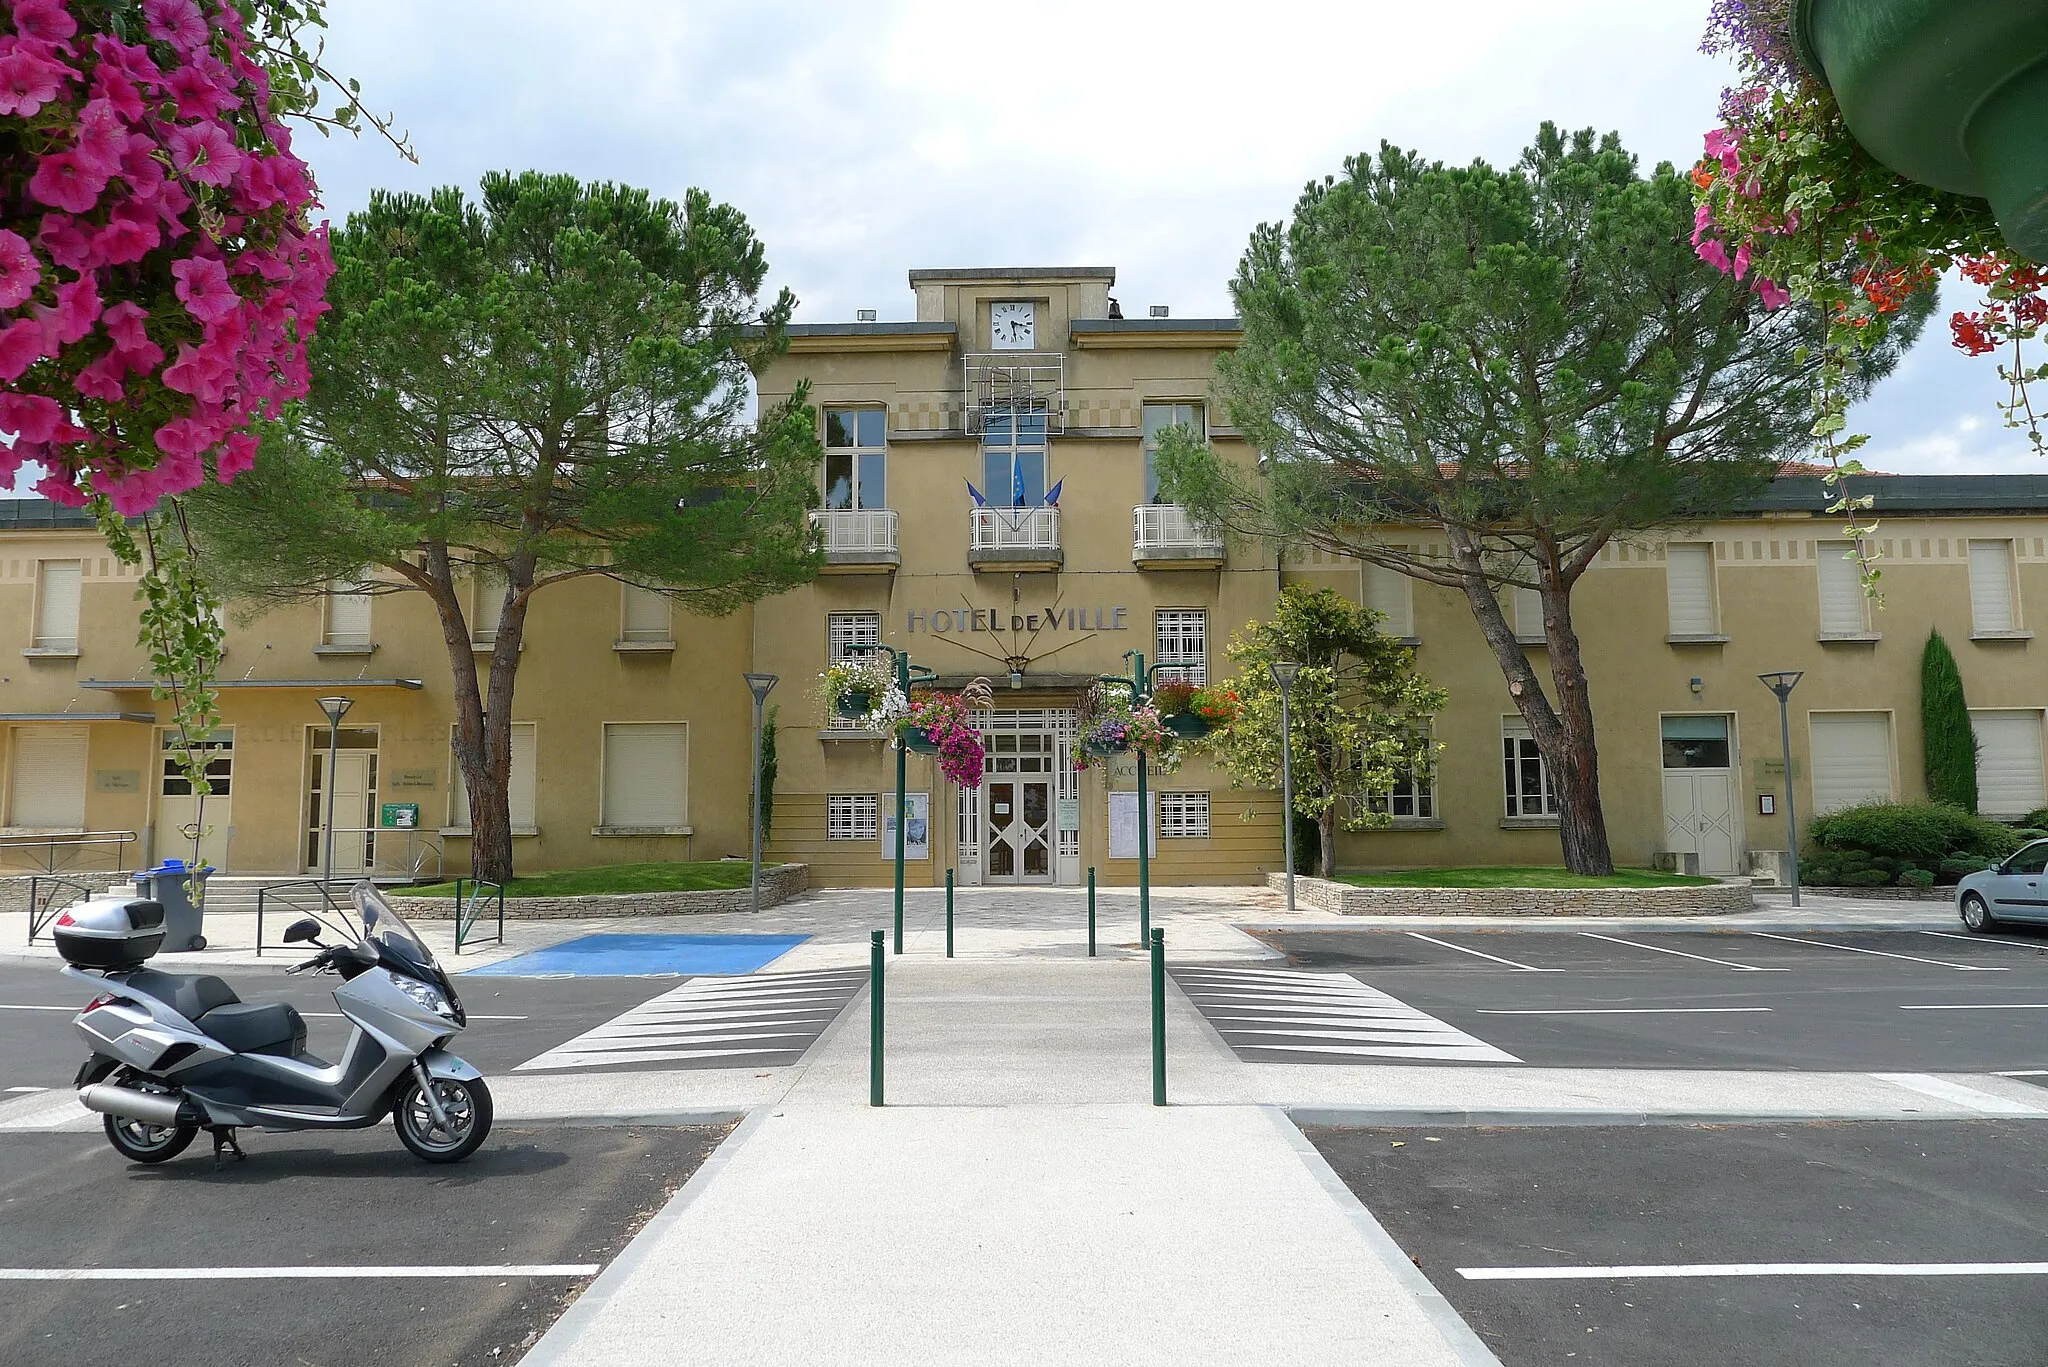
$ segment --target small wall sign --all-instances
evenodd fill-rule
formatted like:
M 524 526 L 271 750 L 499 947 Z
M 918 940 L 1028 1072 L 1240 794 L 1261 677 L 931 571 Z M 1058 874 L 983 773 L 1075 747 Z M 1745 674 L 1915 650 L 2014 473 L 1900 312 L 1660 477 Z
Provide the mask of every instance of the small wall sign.
M 94 791 L 105 793 L 139 793 L 141 786 L 141 774 L 139 770 L 94 770 Z
M 432 769 L 393 770 L 388 785 L 393 788 L 420 788 L 431 789 L 437 786 L 438 772 Z
M 1759 815 L 1769 816 L 1775 814 L 1775 795 L 1770 793 L 1759 793 L 1758 798 Z
M 420 806 L 416 803 L 382 803 L 380 807 L 380 825 L 385 828 L 400 829 L 417 829 L 420 825 Z

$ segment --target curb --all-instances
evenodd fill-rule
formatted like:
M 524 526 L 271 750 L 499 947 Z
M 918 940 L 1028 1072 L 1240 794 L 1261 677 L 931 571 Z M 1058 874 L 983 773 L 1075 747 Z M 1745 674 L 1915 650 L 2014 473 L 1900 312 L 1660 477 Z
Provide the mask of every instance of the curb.
M 2017 1114 L 2003 1115 L 1977 1111 L 1931 1112 L 1922 1110 L 1896 1112 L 1749 1111 L 1737 1113 L 1689 1112 L 1654 1113 L 1637 1110 L 1530 1111 L 1440 1110 L 1313 1106 L 1288 1109 L 1285 1114 L 1299 1127 L 1424 1129 L 1697 1126 L 1767 1126 L 1791 1123 L 1971 1121 L 2048 1119 L 2048 1109 L 2033 1115 Z

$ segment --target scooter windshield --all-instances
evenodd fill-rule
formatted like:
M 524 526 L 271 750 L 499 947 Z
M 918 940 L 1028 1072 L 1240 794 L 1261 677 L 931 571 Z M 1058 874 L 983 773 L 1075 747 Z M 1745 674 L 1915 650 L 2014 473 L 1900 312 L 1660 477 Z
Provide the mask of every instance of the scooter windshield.
M 352 898 L 362 922 L 366 940 L 388 951 L 398 959 L 424 970 L 436 970 L 436 960 L 419 936 L 371 883 L 365 881 L 354 886 Z

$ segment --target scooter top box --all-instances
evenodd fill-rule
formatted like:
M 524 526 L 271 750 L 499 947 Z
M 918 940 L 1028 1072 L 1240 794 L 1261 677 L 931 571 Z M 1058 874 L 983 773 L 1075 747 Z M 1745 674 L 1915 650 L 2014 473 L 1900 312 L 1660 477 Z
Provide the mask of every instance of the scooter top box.
M 158 901 L 130 898 L 106 897 L 91 900 L 61 912 L 52 925 L 53 938 L 60 955 L 73 966 L 98 969 L 137 968 L 159 951 L 165 937 L 164 908 Z

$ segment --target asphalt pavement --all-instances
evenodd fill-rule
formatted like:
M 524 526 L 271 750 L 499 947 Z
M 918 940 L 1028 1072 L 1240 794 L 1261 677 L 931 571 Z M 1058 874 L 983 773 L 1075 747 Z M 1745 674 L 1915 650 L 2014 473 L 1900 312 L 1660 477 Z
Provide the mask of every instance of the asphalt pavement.
M 2048 1068 L 2048 935 L 2017 933 L 1983 936 L 1928 931 L 1432 931 L 1267 931 L 1262 938 L 1287 955 L 1285 966 L 1176 967 L 1181 985 L 1241 1058 L 1254 1062 L 1527 1064 L 1546 1067 L 1968 1072 L 2024 1072 Z
M 191 1362 L 217 1367 L 356 1367 L 371 1363 L 473 1367 L 514 1361 L 722 1140 L 727 1128 L 499 1128 L 481 1150 L 459 1166 L 437 1167 L 414 1160 L 387 1126 L 349 1133 L 252 1136 L 248 1159 L 216 1172 L 203 1144 L 160 1168 L 129 1165 L 94 1134 L 0 1135 L 0 1362 L 50 1367 L 98 1367 L 117 1362 Z M 96 1280 L 32 1280 L 77 1269 L 118 1269 L 139 1275 Z M 260 1279 L 234 1276 L 247 1268 L 268 1271 Z
M 1502 1129 L 1307 1129 L 1308 1139 L 1506 1367 L 2018 1367 L 2041 1362 L 2048 1327 L 2048 1130 L 2034 1121 Z

